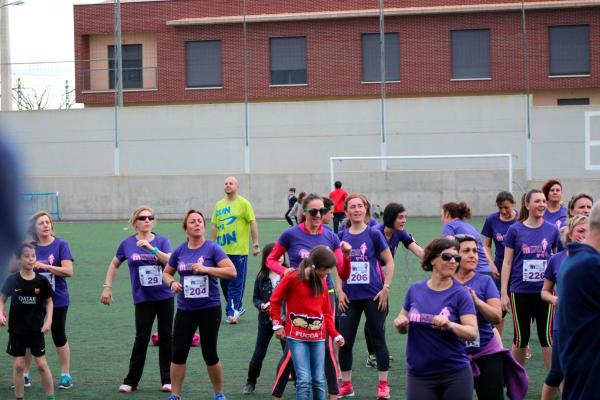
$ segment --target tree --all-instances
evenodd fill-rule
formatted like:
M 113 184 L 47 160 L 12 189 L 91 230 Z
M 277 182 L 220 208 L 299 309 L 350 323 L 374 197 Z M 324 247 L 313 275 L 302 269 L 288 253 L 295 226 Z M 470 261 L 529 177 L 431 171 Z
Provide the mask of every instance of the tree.
M 18 78 L 16 87 L 13 88 L 12 97 L 17 106 L 17 110 L 41 110 L 46 108 L 49 98 L 50 92 L 48 88 L 44 88 L 44 89 L 40 96 L 34 88 L 24 86 L 20 78 Z

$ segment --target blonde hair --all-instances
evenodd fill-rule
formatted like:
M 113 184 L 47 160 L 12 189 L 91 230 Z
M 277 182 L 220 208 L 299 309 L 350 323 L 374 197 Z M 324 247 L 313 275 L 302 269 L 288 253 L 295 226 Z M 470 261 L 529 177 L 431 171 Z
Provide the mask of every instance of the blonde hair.
M 129 220 L 129 224 L 135 229 L 136 228 L 135 224 L 136 224 L 137 219 L 142 211 L 149 211 L 155 218 L 155 214 L 153 209 L 149 207 L 145 206 L 141 206 L 143 207 L 140 207 L 134 211 L 133 212 Z
M 572 235 L 576 227 L 583 224 L 587 223 L 589 220 L 588 216 L 582 215 L 575 215 L 568 220 L 567 226 L 567 230 L 563 239 L 563 243 L 565 246 L 572 241 L 571 235 Z
M 55 236 L 53 229 L 53 225 L 54 221 L 53 217 L 46 211 L 39 211 L 32 215 L 29 219 L 28 224 L 27 233 L 33 241 L 38 242 L 40 238 L 37 236 L 36 225 L 38 219 L 43 216 L 47 216 L 50 222 L 51 228 L 51 236 Z

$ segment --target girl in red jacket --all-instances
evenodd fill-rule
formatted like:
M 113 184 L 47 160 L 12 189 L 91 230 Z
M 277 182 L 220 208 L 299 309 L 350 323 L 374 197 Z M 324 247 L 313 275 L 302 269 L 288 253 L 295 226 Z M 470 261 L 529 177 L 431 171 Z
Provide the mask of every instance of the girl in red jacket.
M 335 328 L 332 313 L 325 281 L 325 277 L 336 267 L 337 259 L 333 252 L 325 246 L 318 246 L 302 261 L 297 270 L 287 274 L 281 281 L 272 295 L 270 312 L 276 337 L 281 340 L 287 339 L 296 373 L 296 400 L 326 400 L 326 394 L 324 384 L 324 369 L 325 333 L 329 334 L 338 346 L 343 346 L 344 340 Z M 285 328 L 281 323 L 281 304 L 286 301 L 286 315 Z

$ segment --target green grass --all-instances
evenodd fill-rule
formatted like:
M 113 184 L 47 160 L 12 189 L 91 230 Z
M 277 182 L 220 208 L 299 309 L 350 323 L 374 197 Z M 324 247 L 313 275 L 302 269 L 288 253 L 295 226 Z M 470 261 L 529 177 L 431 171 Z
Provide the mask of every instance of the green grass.
M 107 267 L 120 240 L 131 233 L 125 222 L 78 222 L 56 224 L 57 234 L 69 242 L 75 259 L 75 275 L 69 281 L 71 300 L 67 323 L 69 341 L 72 351 L 71 369 L 75 386 L 69 391 L 57 391 L 57 399 L 104 399 L 113 397 L 150 400 L 167 398 L 159 391 L 158 352 L 156 347 L 150 346 L 140 391 L 126 396 L 117 393 L 117 388 L 126 374 L 134 335 L 134 314 L 127 267 L 124 263 L 113 287 L 115 302 L 109 308 L 100 304 L 99 299 Z M 244 303 L 249 312 L 236 326 L 221 324 L 219 336 L 219 355 L 223 364 L 225 391 L 229 399 L 269 399 L 276 364 L 281 354 L 280 347 L 272 341 L 254 396 L 244 396 L 240 394 L 246 378 L 247 368 L 254 346 L 256 334 L 256 311 L 251 302 L 253 282 L 258 268 L 259 259 L 250 256 L 247 286 Z M 404 398 L 405 382 L 405 349 L 406 337 L 396 333 L 391 322 L 399 312 L 407 287 L 413 282 L 426 276 L 419 266 L 415 257 L 400 246 L 396 259 L 396 270 L 390 298 L 390 313 L 387 323 L 387 343 L 394 358 L 389 378 L 393 398 Z M 199 348 L 192 348 L 188 361 L 188 369 L 183 392 L 185 399 L 212 399 L 212 391 Z M 353 384 L 358 398 L 374 398 L 377 378 L 376 370 L 364 366 L 366 351 L 361 328 L 355 344 Z M 532 339 L 534 355 L 527 366 L 530 377 L 529 399 L 539 399 L 545 373 L 537 338 Z M 440 234 L 441 227 L 438 219 L 415 219 L 409 220 L 408 229 L 422 245 Z M 11 383 L 11 358 L 5 353 L 0 354 L 0 400 L 14 398 L 9 388 Z M 287 225 L 284 221 L 259 220 L 260 240 L 263 245 L 274 240 Z M 174 248 L 185 239 L 178 222 L 160 221 L 155 230 L 169 237 Z M 37 372 L 34 367 L 31 373 L 33 387 L 26 390 L 26 397 L 34 399 L 44 398 Z M 60 372 L 51 337 L 47 334 L 48 361 L 54 377 Z M 504 343 L 509 346 L 512 338 L 512 325 L 508 315 Z M 0 350 L 5 351 L 8 334 L 3 328 L 0 332 Z M 294 399 L 293 384 L 289 384 L 285 394 L 286 399 Z M 483 220 L 474 220 L 474 224 L 479 228 Z

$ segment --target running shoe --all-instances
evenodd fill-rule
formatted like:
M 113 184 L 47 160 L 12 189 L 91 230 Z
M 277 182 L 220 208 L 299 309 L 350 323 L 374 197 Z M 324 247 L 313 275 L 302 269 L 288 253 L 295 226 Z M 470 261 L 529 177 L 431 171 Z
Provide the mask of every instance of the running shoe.
M 168 393 L 172 391 L 172 387 L 171 384 L 163 384 L 161 388 L 161 392 L 163 392 Z
M 215 394 L 215 400 L 227 400 L 227 399 L 224 393 L 223 392 L 219 392 Z
M 29 376 L 24 376 L 24 387 L 28 388 L 32 386 L 31 382 L 30 381 Z M 14 390 L 15 387 L 14 382 L 9 389 Z
M 243 306 L 239 309 L 241 310 L 234 310 L 234 316 L 236 319 L 236 320 L 245 315 L 246 311 L 246 310 Z
M 60 383 L 58 387 L 60 389 L 69 389 L 73 387 L 73 382 L 72 378 L 70 374 L 62 374 L 60 378 Z
M 351 381 L 342 381 L 342 383 L 339 387 L 338 399 L 339 398 L 354 397 L 355 395 Z
M 390 399 L 390 391 L 389 386 L 387 381 L 379 381 L 379 382 L 377 390 L 377 399 L 379 400 Z
M 525 358 L 527 359 L 531 359 L 531 358 L 533 354 L 532 350 L 529 345 L 526 348 L 526 353 Z
M 121 393 L 131 393 L 131 392 L 139 390 L 139 387 L 137 386 L 133 386 L 125 384 L 121 384 L 119 387 L 118 391 Z
M 245 395 L 249 395 L 255 392 L 255 384 L 251 383 L 246 383 L 246 384 L 243 389 L 242 393 Z
M 370 367 L 377 368 L 377 364 L 376 357 L 375 355 L 369 354 L 366 361 L 366 367 Z
M 181 396 L 172 395 L 168 397 L 167 400 L 181 400 Z
M 230 324 L 237 324 L 237 317 L 236 319 L 235 315 L 229 315 L 231 316 L 227 316 L 225 320 L 225 323 Z

